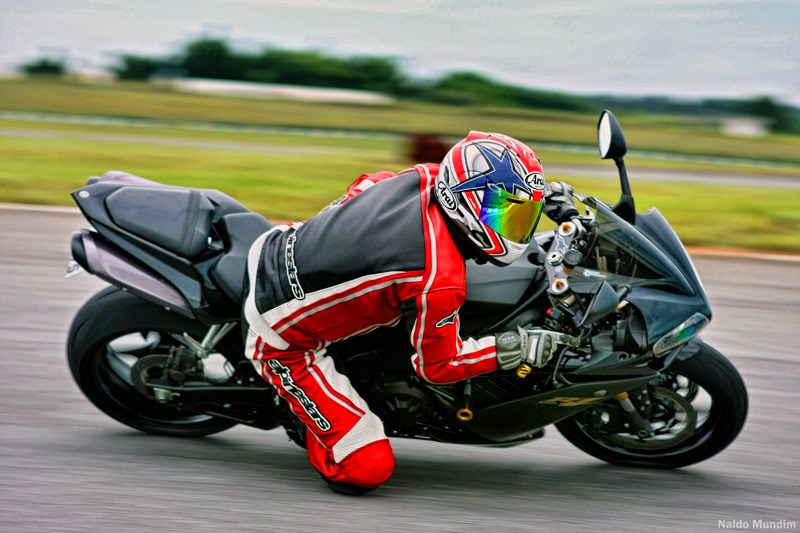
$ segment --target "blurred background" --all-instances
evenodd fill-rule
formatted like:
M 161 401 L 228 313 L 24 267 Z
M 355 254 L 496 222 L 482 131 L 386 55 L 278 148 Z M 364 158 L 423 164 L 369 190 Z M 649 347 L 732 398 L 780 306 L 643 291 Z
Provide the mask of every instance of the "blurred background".
M 797 0 L 495 0 L 224 0 L 0 0 L 0 383 L 0 531 L 451 531 L 719 531 L 721 521 L 789 521 L 776 529 L 797 529 L 800 473 L 795 425 L 800 418 L 796 330 L 800 320 L 800 6 Z M 505 133 L 527 142 L 542 158 L 547 180 L 566 180 L 579 192 L 616 202 L 620 188 L 614 164 L 598 159 L 595 125 L 604 107 L 615 112 L 628 138 L 628 170 L 638 210 L 658 206 L 688 246 L 711 300 L 715 319 L 702 338 L 728 356 L 742 373 L 750 393 L 750 416 L 739 439 L 715 458 L 677 472 L 612 467 L 578 451 L 554 431 L 529 446 L 490 449 L 393 439 L 398 468 L 388 485 L 357 501 L 332 495 L 281 430 L 265 432 L 241 426 L 205 439 L 173 439 L 140 434 L 105 416 L 80 394 L 64 361 L 64 340 L 76 309 L 105 284 L 90 275 L 64 281 L 71 232 L 87 226 L 68 193 L 113 168 L 174 185 L 217 188 L 274 220 L 303 220 L 337 197 L 360 173 L 402 169 L 415 162 L 438 161 L 450 144 L 473 129 Z
M 232 0 L 224 3 L 93 0 L 67 5 L 59 1 L 0 1 L 0 202 L 71 205 L 69 194 L 89 177 L 115 168 L 172 184 L 219 188 L 270 218 L 299 220 L 315 213 L 363 172 L 401 169 L 413 162 L 439 161 L 446 147 L 472 129 L 501 132 L 525 140 L 541 156 L 548 179 L 569 180 L 578 191 L 613 200 L 619 192 L 612 163 L 599 161 L 595 146 L 596 122 L 601 109 L 613 109 L 625 129 L 630 151 L 628 162 L 639 208 L 658 205 L 688 245 L 800 252 L 800 38 L 796 28 L 800 9 L 794 0 L 724 1 L 673 0 L 648 4 L 646 10 L 633 0 L 537 2 L 458 2 L 447 0 L 410 0 L 401 4 L 358 0 L 330 3 L 319 0 Z

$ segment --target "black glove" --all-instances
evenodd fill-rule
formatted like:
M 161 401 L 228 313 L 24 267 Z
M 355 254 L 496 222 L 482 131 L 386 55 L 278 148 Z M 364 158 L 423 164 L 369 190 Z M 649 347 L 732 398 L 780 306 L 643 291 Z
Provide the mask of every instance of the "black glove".
M 573 198 L 573 188 L 564 182 L 549 182 L 547 190 L 545 194 L 545 206 L 542 211 L 551 219 L 559 224 L 579 215 L 579 212 Z

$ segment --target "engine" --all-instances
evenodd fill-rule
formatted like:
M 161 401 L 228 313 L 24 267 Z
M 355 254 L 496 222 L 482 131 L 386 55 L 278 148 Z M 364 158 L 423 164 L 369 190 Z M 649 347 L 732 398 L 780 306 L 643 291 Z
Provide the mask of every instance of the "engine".
M 404 380 L 385 383 L 380 386 L 380 395 L 369 404 L 375 404 L 376 412 L 384 422 L 389 433 L 394 436 L 410 437 L 424 432 L 424 428 L 429 427 L 441 419 L 435 411 L 433 401 L 429 394 L 420 387 L 410 386 Z

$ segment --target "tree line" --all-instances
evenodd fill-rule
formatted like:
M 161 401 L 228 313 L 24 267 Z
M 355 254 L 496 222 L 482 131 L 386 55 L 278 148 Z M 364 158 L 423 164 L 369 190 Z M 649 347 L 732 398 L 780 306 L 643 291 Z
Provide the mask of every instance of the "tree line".
M 622 111 L 690 114 L 694 115 L 727 114 L 744 114 L 767 118 L 775 132 L 800 132 L 800 118 L 796 109 L 782 104 L 769 97 L 759 97 L 747 100 L 710 99 L 697 102 L 685 102 L 659 97 L 645 97 L 581 96 L 558 92 L 532 89 L 501 83 L 474 72 L 455 72 L 435 80 L 417 80 L 404 73 L 393 58 L 370 56 L 339 57 L 316 51 L 266 48 L 259 52 L 237 51 L 222 39 L 203 38 L 188 42 L 178 54 L 166 57 L 154 57 L 131 54 L 122 55 L 109 70 L 120 80 L 146 81 L 156 77 L 192 77 L 309 86 L 345 88 L 380 92 L 400 98 L 463 106 L 488 106 L 547 109 L 580 112 L 596 112 L 598 108 L 609 107 Z M 67 71 L 64 62 L 56 59 L 43 58 L 20 67 L 28 75 L 62 75 Z
M 577 111 L 589 110 L 589 103 L 581 98 L 554 92 L 537 91 L 502 84 L 475 73 L 453 73 L 431 83 L 406 76 L 391 57 L 357 56 L 343 58 L 312 51 L 268 48 L 259 53 L 236 52 L 222 39 L 200 39 L 187 44 L 182 53 L 170 58 L 155 58 L 125 54 L 111 70 L 121 80 L 146 80 L 158 75 L 195 77 L 296 85 L 345 88 L 380 92 L 403 98 L 412 98 L 449 104 L 468 105 L 472 104 L 550 108 Z

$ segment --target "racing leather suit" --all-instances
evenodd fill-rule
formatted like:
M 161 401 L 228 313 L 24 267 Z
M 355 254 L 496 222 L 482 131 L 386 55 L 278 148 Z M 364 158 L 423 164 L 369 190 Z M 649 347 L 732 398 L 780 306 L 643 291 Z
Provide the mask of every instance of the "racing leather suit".
M 324 348 L 331 343 L 396 324 L 405 318 L 415 352 L 411 359 L 416 373 L 431 383 L 450 383 L 497 369 L 494 335 L 478 339 L 460 338 L 458 310 L 465 300 L 466 274 L 464 260 L 448 230 L 434 198 L 433 189 L 439 165 L 417 165 L 398 174 L 387 172 L 360 176 L 348 189 L 346 195 L 306 222 L 275 227 L 257 239 L 250 249 L 248 260 L 248 292 L 243 314 L 248 327 L 246 350 L 262 377 L 273 384 L 307 428 L 307 446 L 310 462 L 327 480 L 374 488 L 388 479 L 394 468 L 394 457 L 380 420 L 351 386 L 347 377 L 337 372 Z

